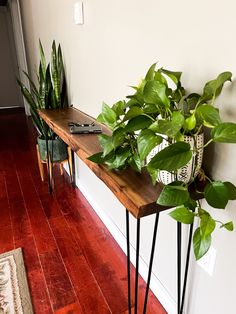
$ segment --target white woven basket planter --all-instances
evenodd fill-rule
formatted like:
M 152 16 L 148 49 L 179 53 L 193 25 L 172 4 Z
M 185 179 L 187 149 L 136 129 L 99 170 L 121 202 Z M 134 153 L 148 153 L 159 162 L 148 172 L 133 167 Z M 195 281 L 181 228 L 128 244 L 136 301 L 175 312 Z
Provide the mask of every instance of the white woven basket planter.
M 184 142 L 189 143 L 193 151 L 193 155 L 190 161 L 183 167 L 177 171 L 172 172 L 164 171 L 166 170 L 161 170 L 158 175 L 157 181 L 162 182 L 165 186 L 177 180 L 186 183 L 190 182 L 196 177 L 200 170 L 202 165 L 203 155 L 204 135 L 202 132 L 201 134 L 194 136 L 184 136 Z M 152 158 L 159 152 L 168 146 L 169 146 L 169 142 L 164 139 L 162 143 L 154 148 L 147 157 L 147 163 L 149 163 Z M 196 153 L 194 147 L 200 150 Z

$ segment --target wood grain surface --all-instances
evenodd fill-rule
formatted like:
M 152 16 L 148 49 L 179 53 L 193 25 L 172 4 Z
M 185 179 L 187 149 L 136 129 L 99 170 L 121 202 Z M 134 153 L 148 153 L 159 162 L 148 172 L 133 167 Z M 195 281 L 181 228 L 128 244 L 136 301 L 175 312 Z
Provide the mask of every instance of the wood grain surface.
M 70 107 L 70 108 L 55 110 L 41 110 L 39 113 L 40 115 L 53 131 L 59 135 L 74 151 L 86 164 L 109 188 L 116 196 L 123 205 L 132 213 L 134 217 L 138 218 L 168 209 L 155 203 L 162 189 L 162 185 L 158 182 L 154 187 L 149 176 L 145 171 L 141 174 L 137 173 L 130 168 L 123 171 L 111 171 L 104 165 L 99 165 L 92 162 L 87 159 L 90 156 L 101 151 L 101 147 L 99 143 L 97 134 L 70 134 L 68 123 L 70 122 L 85 123 L 91 123 L 95 119 L 78 110 Z M 109 134 L 110 132 L 106 127 L 102 125 L 103 133 Z

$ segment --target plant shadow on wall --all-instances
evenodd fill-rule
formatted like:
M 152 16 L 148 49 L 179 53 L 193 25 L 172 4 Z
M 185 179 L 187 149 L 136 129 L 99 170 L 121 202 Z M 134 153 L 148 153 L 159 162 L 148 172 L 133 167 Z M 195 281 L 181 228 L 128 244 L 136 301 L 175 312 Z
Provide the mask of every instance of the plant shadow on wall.
M 136 171 L 141 173 L 145 168 L 150 175 L 154 184 L 160 182 L 164 184 L 162 191 L 157 200 L 158 205 L 175 208 L 169 215 L 180 223 L 191 224 L 197 219 L 199 222 L 193 237 L 194 256 L 199 259 L 206 254 L 211 245 L 212 234 L 217 225 L 230 231 L 233 231 L 233 222 L 222 222 L 214 219 L 201 205 L 198 199 L 205 198 L 208 204 L 217 209 L 224 209 L 229 201 L 236 199 L 236 188 L 231 182 L 223 182 L 209 178 L 201 168 L 204 148 L 213 143 L 236 143 L 236 124 L 231 122 L 222 122 L 219 110 L 216 106 L 215 100 L 220 94 L 225 83 L 231 80 L 232 72 L 222 72 L 217 78 L 206 83 L 201 94 L 193 93 L 187 94 L 181 83 L 181 72 L 174 72 L 162 68 L 156 69 L 156 63 L 150 67 L 145 77 L 138 86 L 131 87 L 135 90 L 133 95 L 127 96 L 126 100 L 119 101 L 111 107 L 104 103 L 102 112 L 96 120 L 103 123 L 111 129 L 111 136 L 103 134 L 98 137 L 103 151 L 89 157 L 92 162 L 106 164 L 110 170 L 122 170 L 130 166 Z M 196 181 L 205 181 L 204 189 L 199 191 Z M 204 133 L 206 129 L 210 135 L 209 139 L 204 145 Z
M 20 80 L 17 80 L 23 95 L 29 105 L 33 123 L 37 131 L 38 135 L 37 141 L 38 143 L 40 155 L 42 160 L 46 161 L 46 138 L 48 138 L 48 147 L 52 162 L 57 162 L 62 161 L 68 158 L 67 146 L 46 124 L 41 118 L 38 113 L 38 110 L 43 109 L 56 109 L 63 108 L 68 106 L 65 77 L 62 53 L 60 44 L 57 46 L 54 40 L 52 44 L 51 55 L 51 62 L 47 63 L 41 41 L 39 41 L 40 63 L 36 74 L 37 80 L 36 85 L 28 73 L 24 72 L 24 73 L 29 81 L 30 87 L 30 92 L 27 88 Z

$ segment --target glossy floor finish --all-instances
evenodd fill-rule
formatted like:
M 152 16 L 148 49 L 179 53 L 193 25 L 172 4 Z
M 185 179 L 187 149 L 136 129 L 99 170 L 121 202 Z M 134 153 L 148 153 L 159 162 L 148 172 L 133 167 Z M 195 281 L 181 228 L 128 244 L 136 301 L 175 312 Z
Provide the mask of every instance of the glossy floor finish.
M 24 257 L 31 294 L 35 313 L 42 314 L 55 313 L 60 314 L 64 313 L 103 314 L 112 313 L 116 314 L 127 313 L 127 290 L 126 257 L 108 231 L 79 190 L 71 188 L 66 173 L 61 178 L 58 168 L 54 167 L 55 177 L 55 188 L 52 196 L 48 192 L 47 183 L 42 183 L 39 175 L 35 147 L 35 133 L 31 124 L 21 112 L 15 113 L 7 111 L 0 111 L 0 253 L 19 247 L 23 248 Z M 147 314 L 162 314 L 166 313 L 156 298 L 150 293 Z M 145 289 L 145 282 L 140 277 L 140 296 L 139 313 L 142 313 L 142 307 Z M 132 267 L 132 281 L 134 278 L 134 271 Z

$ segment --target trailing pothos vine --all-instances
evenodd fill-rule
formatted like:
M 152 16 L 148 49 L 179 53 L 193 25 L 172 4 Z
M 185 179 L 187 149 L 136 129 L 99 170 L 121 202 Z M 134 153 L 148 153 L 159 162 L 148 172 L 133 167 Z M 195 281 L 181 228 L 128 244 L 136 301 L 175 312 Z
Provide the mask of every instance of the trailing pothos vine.
M 208 250 L 211 244 L 213 232 L 217 226 L 233 231 L 233 221 L 224 223 L 214 219 L 210 213 L 192 195 L 199 195 L 199 198 L 205 198 L 208 204 L 215 208 L 225 209 L 229 200 L 236 200 L 236 187 L 231 183 L 212 179 L 206 176 L 202 169 L 195 169 L 194 173 L 198 173 L 197 178 L 193 175 L 187 183 L 180 180 L 176 174 L 178 170 L 185 166 L 197 152 L 212 143 L 236 143 L 236 124 L 232 122 L 222 122 L 219 111 L 214 100 L 219 96 L 225 83 L 231 80 L 232 72 L 224 72 L 218 75 L 217 78 L 206 83 L 201 94 L 195 93 L 187 93 L 181 83 L 181 72 L 175 72 L 160 68 L 156 69 L 156 63 L 150 67 L 145 77 L 138 86 L 133 87 L 134 93 L 123 100 L 117 102 L 110 107 L 104 102 L 101 113 L 96 120 L 106 125 L 112 131 L 111 135 L 101 134 L 99 140 L 103 151 L 88 158 L 93 162 L 106 164 L 110 170 L 116 169 L 122 170 L 129 166 L 139 173 L 145 167 L 152 178 L 153 184 L 157 184 L 158 173 L 164 170 L 176 175 L 174 181 L 164 186 L 157 200 L 157 204 L 176 208 L 169 214 L 173 219 L 185 224 L 192 224 L 197 218 L 199 222 L 193 237 L 193 246 L 196 259 L 200 259 Z M 184 141 L 184 136 L 189 135 L 195 137 L 209 128 L 210 138 L 201 148 L 192 147 Z M 157 153 L 147 162 L 149 155 L 153 149 L 164 141 L 168 141 L 169 145 Z M 204 179 L 206 183 L 203 191 L 199 191 L 194 181 Z M 190 192 L 190 184 L 196 193 Z

